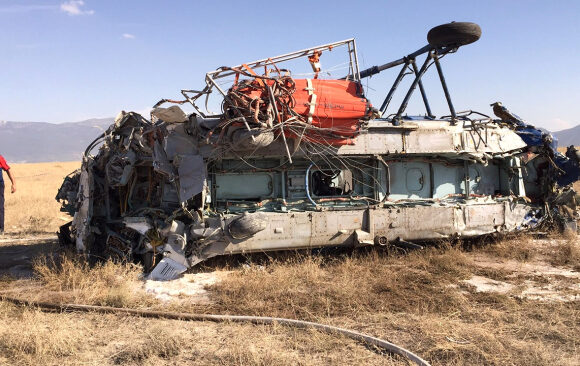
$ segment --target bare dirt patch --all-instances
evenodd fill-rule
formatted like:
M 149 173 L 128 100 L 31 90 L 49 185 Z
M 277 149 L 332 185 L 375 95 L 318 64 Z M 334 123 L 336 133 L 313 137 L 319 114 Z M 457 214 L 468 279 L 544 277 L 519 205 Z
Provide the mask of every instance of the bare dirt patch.
M 15 277 L 31 277 L 33 274 L 33 266 L 32 262 L 34 258 L 45 255 L 54 251 L 56 244 L 56 239 L 52 236 L 43 236 L 21 239 L 4 236 L 0 240 L 0 275 L 7 275 Z
M 580 275 L 574 254 L 580 247 L 577 235 L 568 233 L 565 237 L 553 237 L 544 239 L 518 238 L 504 241 L 481 252 L 472 253 L 473 264 L 478 267 L 477 274 L 462 283 L 472 286 L 476 292 L 494 292 L 502 294 L 507 294 L 514 297 L 540 301 L 580 301 Z M 509 251 L 510 243 L 513 250 Z

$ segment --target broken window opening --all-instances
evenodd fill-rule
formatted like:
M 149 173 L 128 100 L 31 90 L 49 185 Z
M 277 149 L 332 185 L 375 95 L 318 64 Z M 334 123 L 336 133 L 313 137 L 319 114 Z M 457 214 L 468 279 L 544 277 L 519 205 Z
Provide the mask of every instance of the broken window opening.
M 375 161 L 370 162 L 360 161 L 359 166 L 349 165 L 342 169 L 336 166 L 344 164 L 339 164 L 329 167 L 310 165 L 305 174 L 307 195 L 312 203 L 316 205 L 315 199 L 319 202 L 330 201 L 356 201 L 360 200 L 369 201 L 377 201 L 377 198 L 384 198 L 387 191 L 386 186 L 386 179 L 382 178 L 384 172 L 378 168 Z
M 353 176 L 350 170 L 345 169 L 343 170 L 316 170 L 311 173 L 312 191 L 314 197 L 336 197 L 348 195 L 353 191 Z

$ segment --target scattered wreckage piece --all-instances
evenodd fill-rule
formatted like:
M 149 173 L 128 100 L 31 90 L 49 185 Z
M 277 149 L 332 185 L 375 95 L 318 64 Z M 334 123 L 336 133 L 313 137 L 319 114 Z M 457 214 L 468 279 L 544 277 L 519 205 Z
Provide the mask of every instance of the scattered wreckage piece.
M 56 198 L 75 219 L 59 233 L 62 241 L 75 243 L 77 250 L 96 258 L 111 257 L 129 261 L 141 261 L 153 279 L 171 279 L 203 260 L 219 255 L 264 251 L 347 245 L 351 246 L 380 245 L 536 229 L 549 225 L 573 227 L 578 217 L 577 195 L 570 186 L 580 178 L 579 153 L 572 147 L 562 156 L 552 136 L 526 123 L 497 102 L 492 105 L 498 120 L 475 111 L 455 112 L 438 59 L 478 39 L 482 31 L 474 23 L 453 23 L 433 28 L 428 45 L 399 60 L 359 72 L 355 41 L 351 39 L 231 67 L 223 67 L 206 74 L 206 86 L 202 91 L 182 90 L 185 100 L 162 100 L 155 105 L 149 120 L 133 112 L 120 112 L 113 125 L 87 148 L 80 171 L 66 178 Z M 378 111 L 364 96 L 361 79 L 402 64 L 402 69 Z M 440 118 L 433 117 L 421 79 L 431 64 L 435 63 L 451 114 Z M 321 55 L 340 47 L 347 48 L 348 76 L 321 80 Z M 397 113 L 387 114 L 388 106 L 403 76 L 412 75 L 414 79 Z M 281 64 L 307 57 L 313 71 L 311 78 L 295 79 Z M 403 116 L 409 99 L 418 85 L 426 110 L 426 116 Z M 195 102 L 204 95 L 207 99 L 216 89 L 223 99 L 221 114 L 201 110 Z M 191 103 L 196 112 L 187 115 L 176 105 L 161 107 L 165 103 Z M 421 54 L 428 54 L 420 70 L 415 61 Z M 226 78 L 232 79 L 228 90 L 222 89 Z M 97 155 L 91 153 L 100 144 Z

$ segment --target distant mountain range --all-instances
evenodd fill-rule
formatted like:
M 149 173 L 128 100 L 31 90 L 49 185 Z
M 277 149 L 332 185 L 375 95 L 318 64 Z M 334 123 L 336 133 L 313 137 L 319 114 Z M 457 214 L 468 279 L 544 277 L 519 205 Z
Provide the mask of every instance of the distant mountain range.
M 79 122 L 63 123 L 56 124 L 43 122 L 0 122 L 0 154 L 4 156 L 9 163 L 68 161 L 80 161 L 83 152 L 90 143 L 113 123 L 114 117 L 109 118 L 91 119 Z M 573 128 L 553 133 L 559 141 L 559 146 L 580 145 L 580 125 Z
M 572 145 L 580 146 L 580 125 L 575 126 L 575 127 L 568 129 L 555 132 L 552 134 L 558 139 L 558 143 L 560 147 L 564 147 Z
M 63 123 L 56 124 L 43 122 L 18 122 L 0 121 L 0 154 L 4 156 L 9 163 L 68 161 L 81 161 L 81 155 L 89 144 L 113 123 L 114 117 L 109 118 L 91 119 L 79 122 Z

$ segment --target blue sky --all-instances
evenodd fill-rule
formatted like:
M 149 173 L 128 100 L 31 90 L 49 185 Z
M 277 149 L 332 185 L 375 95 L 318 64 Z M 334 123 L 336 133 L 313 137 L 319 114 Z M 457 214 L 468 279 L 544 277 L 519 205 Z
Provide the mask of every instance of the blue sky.
M 64 122 L 116 115 L 121 109 L 143 111 L 162 98 L 180 98 L 179 89 L 198 89 L 204 87 L 204 73 L 223 65 L 232 65 L 355 36 L 362 68 L 391 61 L 426 45 L 426 34 L 431 27 L 451 21 L 472 21 L 481 25 L 483 35 L 478 42 L 461 48 L 458 53 L 445 58 L 443 65 L 456 110 L 474 109 L 490 115 L 490 103 L 499 101 L 531 123 L 553 130 L 568 128 L 580 123 L 577 113 L 580 102 L 580 1 L 373 1 L 356 3 L 352 1 L 268 1 L 240 2 L 236 1 L 54 0 L 0 0 L 0 42 L 3 51 L 0 55 L 0 120 Z M 368 80 L 368 95 L 375 105 L 380 105 L 398 69 Z M 430 76 L 425 82 L 436 115 L 449 114 L 439 86 Z M 408 109 L 409 113 L 424 113 L 418 93 Z

